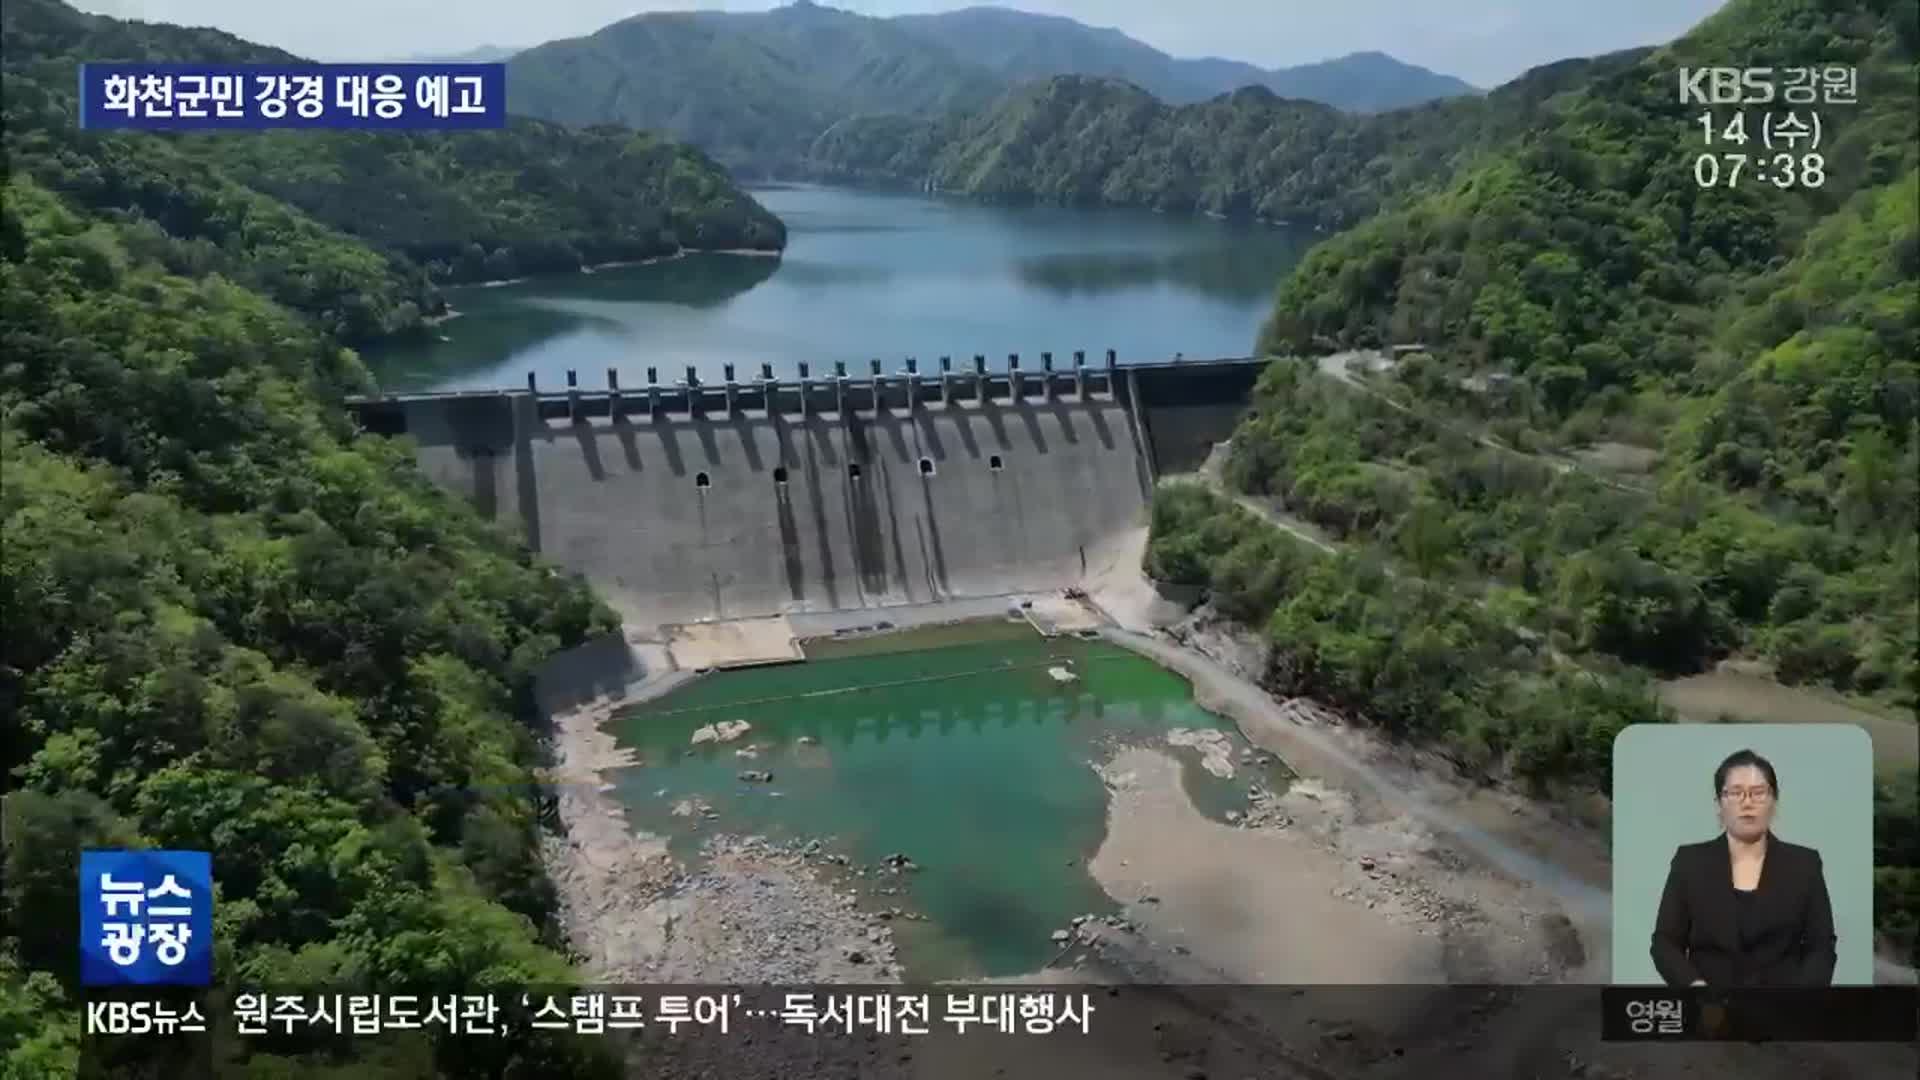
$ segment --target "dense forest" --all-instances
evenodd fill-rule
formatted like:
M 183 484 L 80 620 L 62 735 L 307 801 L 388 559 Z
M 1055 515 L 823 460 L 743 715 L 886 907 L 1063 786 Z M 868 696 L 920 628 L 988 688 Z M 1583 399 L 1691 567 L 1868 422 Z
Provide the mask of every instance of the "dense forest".
M 982 107 L 929 118 L 888 115 L 852 116 L 822 133 L 809 148 L 806 172 L 833 180 L 880 185 L 906 185 L 998 202 L 1131 207 L 1343 228 L 1370 216 L 1396 197 L 1549 120 L 1551 103 L 1569 86 L 1583 85 L 1599 73 L 1631 68 L 1641 51 L 1548 64 L 1482 96 L 1462 97 L 1361 117 L 1310 101 L 1285 98 L 1264 85 L 1249 86 L 1203 102 L 1173 105 L 1118 79 L 1065 75 L 1016 87 Z
M 1223 470 L 1230 490 L 1273 501 L 1354 550 L 1343 563 L 1304 558 L 1293 540 L 1231 500 L 1189 487 L 1161 493 L 1148 569 L 1162 579 L 1209 586 L 1219 606 L 1272 635 L 1281 689 L 1327 697 L 1388 728 L 1444 745 L 1468 768 L 1544 784 L 1607 785 L 1608 743 L 1622 725 L 1656 715 L 1649 677 L 1701 671 L 1728 657 L 1761 664 L 1781 681 L 1845 694 L 1908 717 L 1920 702 L 1920 561 L 1916 557 L 1916 497 L 1920 497 L 1920 194 L 1915 9 L 1887 2 L 1737 0 L 1683 39 L 1624 68 L 1600 69 L 1550 103 L 1556 120 L 1475 158 L 1390 211 L 1318 246 L 1282 285 L 1260 347 L 1281 354 L 1419 341 L 1428 347 L 1386 373 L 1330 380 L 1312 360 L 1280 360 L 1264 377 Z M 1860 67 L 1859 105 L 1825 110 L 1830 181 L 1816 191 L 1699 189 L 1690 174 L 1692 113 L 1673 102 L 1672 71 L 1732 55 L 1783 67 L 1808 57 Z M 1886 937 L 1911 952 L 1920 908 L 1913 774 L 1887 777 L 1878 802 L 1878 914 Z M 1646 462 L 1638 473 L 1607 466 L 1624 456 Z
M 698 153 L 625 131 L 577 133 L 533 122 L 482 135 L 155 135 L 76 132 L 72 115 L 77 59 L 247 60 L 282 57 L 219 33 L 94 19 L 47 0 L 12 0 L 3 7 L 7 184 L 0 209 L 0 601 L 9 619 L 0 659 L 0 773 L 6 788 L 0 887 L 0 1077 L 70 1076 L 77 1066 L 76 858 L 82 846 L 158 846 L 216 851 L 218 975 L 234 983 L 453 991 L 488 984 L 566 984 L 575 978 L 552 923 L 553 893 L 539 858 L 542 744 L 528 697 L 531 674 L 546 656 L 617 626 L 581 581 L 556 573 L 422 477 L 401 445 L 355 436 L 338 399 L 367 383 L 350 343 L 404 330 L 440 306 L 435 283 L 700 246 L 780 245 L 782 227 Z M 599 1049 L 535 1032 L 486 1045 L 388 1038 L 371 1050 L 284 1039 L 219 1050 L 273 1076 L 618 1075 Z
M 10 171 L 31 178 L 81 209 L 119 216 L 134 227 L 124 242 L 187 277 L 218 273 L 318 319 L 345 342 L 358 342 L 409 328 L 444 308 L 435 285 L 575 269 L 584 264 L 670 255 L 681 249 L 783 248 L 785 228 L 699 151 L 643 134 L 610 128 L 579 132 L 516 117 L 502 133 L 269 132 L 243 137 L 196 133 L 180 137 L 78 131 L 75 70 L 81 60 L 176 60 L 295 63 L 295 58 L 217 32 L 95 18 L 52 0 L 21 0 L 5 5 L 4 116 Z

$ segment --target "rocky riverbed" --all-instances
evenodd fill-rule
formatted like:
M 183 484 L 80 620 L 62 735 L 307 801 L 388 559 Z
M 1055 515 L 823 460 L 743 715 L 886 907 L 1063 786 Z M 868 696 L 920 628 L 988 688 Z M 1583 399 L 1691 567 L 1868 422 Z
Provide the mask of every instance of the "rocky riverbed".
M 876 868 L 849 867 L 814 843 L 775 844 L 759 838 L 717 834 L 705 842 L 699 867 L 689 867 L 671 855 L 664 838 L 635 831 L 609 793 L 603 771 L 634 764 L 602 726 L 624 702 L 600 701 L 554 718 L 557 765 L 553 775 L 566 836 L 548 838 L 546 855 L 571 943 L 592 979 L 607 983 L 663 982 L 722 983 L 896 982 L 900 976 L 889 926 L 895 910 L 862 911 L 850 881 L 891 876 L 912 873 L 910 859 Z M 670 675 L 640 689 L 642 695 L 664 693 L 686 680 Z M 689 803 L 688 813 L 708 817 L 707 808 Z
M 662 947 L 643 973 L 643 982 L 800 984 L 818 982 L 893 983 L 900 979 L 889 923 L 897 907 L 870 914 L 858 908 L 858 891 L 844 884 L 846 868 L 820 853 L 818 845 L 776 844 L 757 838 L 720 835 L 703 845 L 704 864 L 667 879 L 651 906 L 658 909 L 666 925 Z
M 880 1077 L 925 1078 L 1100 1076 L 1106 1078 L 1302 1077 L 1318 1080 L 1476 1075 L 1622 1080 L 1639 1077 L 1740 1075 L 1750 1080 L 1912 1075 L 1912 1049 L 1599 1045 L 1591 991 L 1575 988 L 1488 992 L 1437 985 L 1442 981 L 1547 981 L 1579 970 L 1588 943 L 1543 897 L 1472 860 L 1444 837 L 1356 792 L 1308 775 L 1270 791 L 1248 770 L 1245 808 L 1225 823 L 1202 816 L 1185 796 L 1174 747 L 1120 746 L 1098 767 L 1111 795 L 1109 833 L 1090 869 L 1121 911 L 1085 914 L 1052 931 L 1053 959 L 1044 970 L 998 983 L 1015 992 L 1023 985 L 1082 983 L 1095 998 L 1094 1037 L 1008 1038 L 972 1035 L 814 1037 L 791 1027 L 710 1039 L 636 1037 L 629 1058 L 635 1077 Z M 556 785 L 567 833 L 547 850 L 571 939 L 592 979 L 623 984 L 892 984 L 900 979 L 891 926 L 913 918 L 908 899 L 917 862 L 904 851 L 871 866 L 854 865 L 819 841 L 776 842 L 725 833 L 725 823 L 689 807 L 719 830 L 692 866 L 672 856 L 662 839 L 633 831 L 602 772 L 633 763 L 600 727 L 616 706 L 604 701 L 558 718 Z M 1249 995 L 1222 983 L 1427 982 L 1390 993 L 1361 985 Z M 1305 704 L 1261 701 L 1289 723 L 1322 723 Z M 1236 715 L 1257 746 L 1297 761 L 1261 735 L 1261 724 Z M 680 677 L 668 676 L 651 689 L 664 694 Z

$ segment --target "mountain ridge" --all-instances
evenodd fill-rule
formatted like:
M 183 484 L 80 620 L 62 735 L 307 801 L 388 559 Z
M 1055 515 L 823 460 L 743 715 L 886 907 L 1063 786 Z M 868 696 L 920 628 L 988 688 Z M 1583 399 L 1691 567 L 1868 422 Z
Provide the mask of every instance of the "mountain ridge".
M 1631 65 L 1652 51 L 1643 48 L 1546 64 L 1484 94 L 1436 101 L 1380 113 L 1354 115 L 1314 101 L 1286 98 L 1264 85 L 1246 86 L 1199 103 L 1170 106 L 1123 79 L 1061 75 L 1015 87 L 980 109 L 928 119 L 888 115 L 852 117 L 826 130 L 809 148 L 804 167 L 814 179 L 923 189 L 995 201 L 1126 206 L 1303 224 L 1338 230 L 1362 220 L 1433 172 L 1443 173 L 1547 116 L 1553 99 L 1581 81 Z
M 982 108 L 1024 83 L 1064 73 L 1120 78 L 1174 103 L 1206 100 L 1250 83 L 1284 94 L 1371 109 L 1478 91 L 1464 83 L 1367 52 L 1275 72 L 1218 59 L 1177 60 L 1116 30 L 999 7 L 973 7 L 944 13 L 876 18 L 815 4 L 793 4 L 763 12 L 649 12 L 621 20 L 587 35 L 544 43 L 508 58 L 509 103 L 521 113 L 572 125 L 611 123 L 660 130 L 699 146 L 742 174 L 787 174 L 804 161 L 814 138 L 852 116 L 901 115 L 928 119 Z
M 1380 50 L 1362 50 L 1321 60 L 1273 68 L 1219 56 L 1177 57 L 1136 39 L 1115 27 L 1097 27 L 1063 16 L 1045 15 L 997 5 L 977 5 L 948 12 L 895 16 L 894 20 L 956 50 L 984 56 L 998 51 L 997 61 L 982 60 L 1010 77 L 1023 80 L 1070 74 L 1114 76 L 1135 83 L 1169 104 L 1194 104 L 1249 85 L 1264 85 L 1281 96 L 1316 101 L 1349 111 L 1375 111 L 1482 92 L 1469 82 L 1400 60 Z M 1007 46 L 1016 35 L 1026 35 L 1023 44 Z M 1080 56 L 1079 64 L 1060 58 L 1062 54 Z M 1087 54 L 1106 50 L 1105 58 Z

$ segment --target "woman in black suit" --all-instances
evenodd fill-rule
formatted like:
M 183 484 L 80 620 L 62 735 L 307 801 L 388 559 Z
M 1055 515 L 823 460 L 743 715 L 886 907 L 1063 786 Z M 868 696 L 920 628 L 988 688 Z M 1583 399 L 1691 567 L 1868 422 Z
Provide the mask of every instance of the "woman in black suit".
M 1770 830 L 1780 790 L 1773 765 L 1750 750 L 1740 750 L 1723 761 L 1713 777 L 1723 834 L 1713 840 L 1678 847 L 1673 858 L 1652 935 L 1651 957 L 1664 980 L 1671 986 L 1830 986 L 1836 958 L 1832 913 L 1819 851 L 1777 839 Z

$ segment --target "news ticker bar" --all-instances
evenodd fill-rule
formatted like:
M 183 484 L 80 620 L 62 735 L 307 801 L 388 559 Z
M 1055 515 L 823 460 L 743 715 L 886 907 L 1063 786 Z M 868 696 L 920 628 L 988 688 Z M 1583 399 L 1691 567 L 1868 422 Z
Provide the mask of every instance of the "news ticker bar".
M 503 128 L 506 122 L 504 63 L 298 64 L 294 65 L 89 62 L 79 67 L 80 127 L 87 129 L 177 130 L 249 130 L 291 128 L 403 130 Z
M 427 1030 L 449 1035 L 504 1036 L 538 1030 L 593 1035 L 652 1028 L 681 1036 L 683 1028 L 723 1035 L 755 1027 L 779 1027 L 811 1034 L 927 1035 L 940 1028 L 964 1035 L 975 1029 L 1009 1035 L 1091 1034 L 1099 991 L 1092 989 L 942 989 L 821 987 L 812 989 L 711 986 L 686 988 L 571 989 L 476 994 L 241 991 L 225 998 L 156 986 L 145 994 L 131 988 L 90 992 L 86 1005 L 86 1032 L 92 1035 L 200 1035 L 217 1028 L 242 1036 L 375 1036 L 391 1032 Z
M 1920 987 L 1871 986 L 1867 987 L 1714 989 L 1708 986 L 1680 989 L 1661 987 L 1610 987 L 1602 990 L 1602 1038 L 1612 1041 L 1863 1042 L 1914 1042 L 1920 1031 Z
M 803 1037 L 884 1035 L 1099 1036 L 1108 1024 L 1126 1028 L 1141 997 L 1179 998 L 1198 1013 L 1259 1018 L 1299 1012 L 1360 1015 L 1373 1011 L 1405 1015 L 1408 1006 L 1479 1009 L 1478 1000 L 1554 996 L 1576 1007 L 1571 1014 L 1591 1017 L 1607 1041 L 1876 1042 L 1914 1043 L 1920 1036 L 1920 986 L 1718 990 L 1702 988 L 1556 986 L 1470 987 L 1087 986 L 663 986 L 631 985 L 514 990 L 469 994 L 248 989 L 231 992 L 169 987 L 129 987 L 87 991 L 85 1030 L 88 1036 L 291 1038 L 373 1037 L 406 1031 L 479 1038 L 558 1032 L 580 1035 L 651 1032 L 684 1039 L 765 1031 Z

